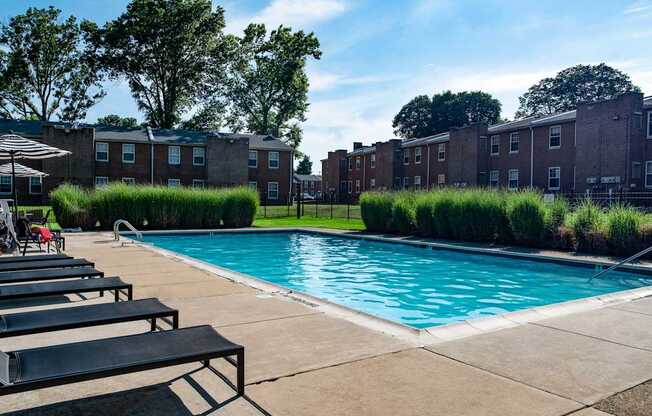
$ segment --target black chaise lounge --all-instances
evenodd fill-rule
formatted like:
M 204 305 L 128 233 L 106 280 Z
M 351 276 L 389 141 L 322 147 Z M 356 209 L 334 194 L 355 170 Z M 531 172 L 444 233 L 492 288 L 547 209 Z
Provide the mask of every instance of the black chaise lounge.
M 61 259 L 37 261 L 31 261 L 7 263 L 0 263 L 0 272 L 27 270 L 35 270 L 55 268 L 84 267 L 93 267 L 94 263 L 84 259 L 76 259 Z
M 19 263 L 34 261 L 59 260 L 72 259 L 72 257 L 64 254 L 46 254 L 42 255 L 37 255 L 15 256 L 4 256 L 0 257 L 0 264 Z
M 110 303 L 46 310 L 0 315 L 0 338 L 49 332 L 63 330 L 144 320 L 150 320 L 152 332 L 156 330 L 156 320 L 160 318 L 169 318 L 173 329 L 178 328 L 178 310 L 170 308 L 154 298 L 140 300 Z
M 124 282 L 118 277 L 106 277 L 104 278 L 71 280 L 39 283 L 11 285 L 0 285 L 0 301 L 41 297 L 74 294 L 98 292 L 101 294 L 105 291 L 114 291 L 116 302 L 120 300 L 119 295 L 121 291 L 126 291 L 128 300 L 132 300 L 133 296 L 133 286 Z
M 3 395 L 96 379 L 196 362 L 200 362 L 213 371 L 209 364 L 211 359 L 224 358 L 237 368 L 237 383 L 236 390 L 239 396 L 244 394 L 244 347 L 233 343 L 220 335 L 210 326 L 198 326 L 188 328 L 156 332 L 37 348 L 5 353 L 0 351 L 0 395 Z M 231 357 L 236 356 L 237 362 Z
M 0 284 L 16 283 L 20 283 L 38 281 L 54 280 L 89 277 L 103 277 L 104 273 L 92 267 L 78 267 L 76 268 L 62 268 L 52 269 L 30 270 L 7 272 L 0 272 Z

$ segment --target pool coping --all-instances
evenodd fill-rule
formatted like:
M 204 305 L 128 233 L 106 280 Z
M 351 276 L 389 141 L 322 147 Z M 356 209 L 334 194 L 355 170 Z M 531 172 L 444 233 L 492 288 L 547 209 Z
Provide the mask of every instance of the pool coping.
M 278 285 L 253 276 L 228 269 L 198 259 L 127 237 L 134 234 L 129 232 L 120 234 L 134 244 L 167 257 L 174 258 L 199 269 L 268 294 L 286 297 L 318 309 L 329 315 L 339 317 L 366 327 L 390 334 L 421 346 L 443 342 L 512 327 L 579 312 L 584 312 L 652 296 L 652 285 L 639 288 L 519 310 L 498 315 L 473 319 L 421 329 L 408 326 L 315 296 Z M 615 262 L 557 257 L 545 254 L 509 252 L 492 248 L 462 246 L 424 240 L 406 240 L 401 238 L 341 230 L 331 230 L 297 227 L 286 228 L 262 228 L 195 230 L 169 230 L 143 231 L 142 235 L 251 233 L 270 232 L 301 232 L 398 244 L 404 244 L 426 248 L 451 250 L 477 254 L 500 255 L 508 257 L 589 267 L 614 265 Z M 621 268 L 637 273 L 652 275 L 652 266 L 629 265 Z

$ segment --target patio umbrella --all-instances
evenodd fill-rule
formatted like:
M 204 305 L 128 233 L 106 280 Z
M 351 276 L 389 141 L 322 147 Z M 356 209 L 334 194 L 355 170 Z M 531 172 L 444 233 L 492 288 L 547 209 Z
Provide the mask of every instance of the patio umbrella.
M 45 159 L 64 156 L 71 152 L 50 146 L 34 140 L 27 139 L 18 135 L 12 134 L 0 136 L 0 159 L 9 159 L 11 162 L 12 187 L 14 203 L 14 210 L 17 217 L 18 207 L 17 196 L 15 183 L 16 173 L 16 159 L 25 159 L 32 160 Z
M 0 175 L 4 176 L 7 175 L 12 175 L 12 171 L 17 178 L 40 177 L 45 177 L 49 176 L 48 174 L 26 166 L 16 163 L 12 166 L 11 162 L 6 164 L 0 165 Z

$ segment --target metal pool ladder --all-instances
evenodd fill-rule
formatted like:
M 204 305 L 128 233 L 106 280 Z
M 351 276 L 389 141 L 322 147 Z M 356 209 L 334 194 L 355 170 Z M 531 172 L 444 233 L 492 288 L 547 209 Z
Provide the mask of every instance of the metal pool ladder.
M 126 220 L 122 219 L 118 219 L 120 220 L 115 221 L 113 226 L 114 238 L 115 241 L 119 241 L 120 239 L 119 229 L 120 225 L 124 224 L 128 229 L 134 233 L 135 233 L 137 239 L 142 240 L 143 240 L 143 237 L 142 232 L 138 231 L 135 227 Z
M 624 264 L 637 259 L 652 251 L 652 246 L 647 248 L 613 265 L 606 269 L 602 270 L 594 275 L 589 279 L 589 282 L 598 277 L 623 265 Z

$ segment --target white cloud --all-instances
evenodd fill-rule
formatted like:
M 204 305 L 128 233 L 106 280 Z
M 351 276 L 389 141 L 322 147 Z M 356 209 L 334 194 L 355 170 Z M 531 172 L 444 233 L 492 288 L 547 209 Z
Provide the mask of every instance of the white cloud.
M 378 75 L 356 76 L 347 76 L 339 74 L 319 71 L 309 71 L 310 91 L 315 92 L 319 92 L 329 90 L 343 86 L 357 86 L 369 84 L 377 84 L 395 81 L 404 77 L 397 75 Z
M 349 6 L 344 0 L 273 0 L 270 4 L 253 16 L 244 16 L 228 22 L 226 30 L 231 33 L 237 33 L 241 31 L 250 23 L 264 23 L 271 28 L 275 28 L 282 24 L 288 26 L 299 29 L 331 19 L 341 14 L 347 10 Z
M 633 15 L 642 13 L 652 11 L 652 4 L 650 1 L 642 0 L 633 2 L 624 9 L 624 14 L 629 15 Z

